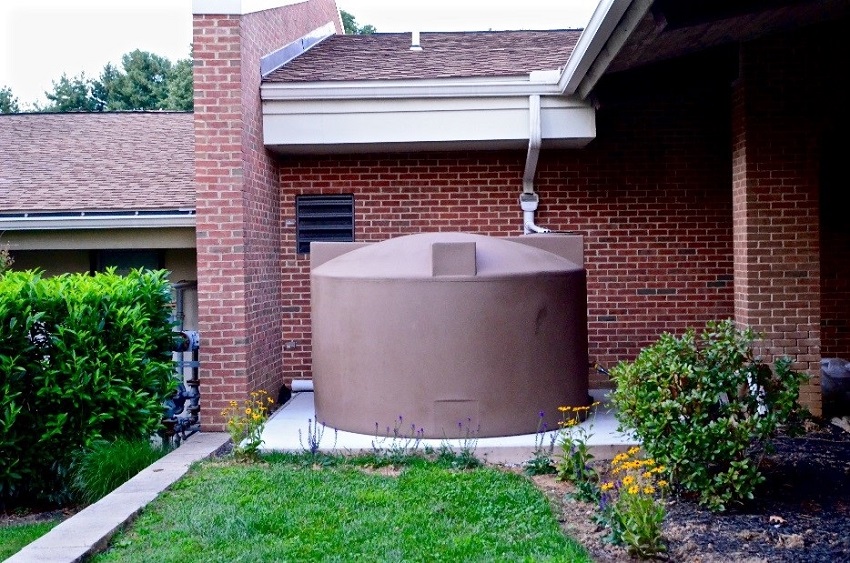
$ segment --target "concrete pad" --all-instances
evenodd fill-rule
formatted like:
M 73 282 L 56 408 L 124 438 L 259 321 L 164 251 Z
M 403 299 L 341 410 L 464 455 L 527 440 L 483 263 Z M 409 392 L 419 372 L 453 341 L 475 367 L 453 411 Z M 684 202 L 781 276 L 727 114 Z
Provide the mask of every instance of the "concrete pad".
M 267 423 L 262 436 L 263 440 L 262 452 L 281 451 L 299 452 L 309 448 L 309 433 L 308 424 L 313 428 L 314 436 L 316 418 L 312 392 L 297 393 L 280 409 L 274 413 Z M 540 445 L 547 449 L 553 439 L 557 440 L 558 431 L 548 433 L 476 439 L 472 433 L 469 439 L 422 439 L 417 445 L 421 450 L 427 447 L 436 448 L 446 445 L 457 451 L 474 447 L 476 457 L 491 463 L 510 464 L 519 464 L 532 458 L 534 451 Z M 602 403 L 593 418 L 586 421 L 576 428 L 583 428 L 589 433 L 588 444 L 593 455 L 598 459 L 608 459 L 638 443 L 633 436 L 619 432 L 616 419 L 607 399 L 607 390 L 591 390 L 591 395 Z M 376 449 L 398 446 L 414 446 L 414 441 L 409 439 L 351 433 L 323 427 L 320 420 L 320 434 L 319 451 L 331 453 L 347 453 L 370 452 Z
M 227 433 L 197 433 L 189 438 L 178 448 L 142 471 L 120 487 L 96 503 L 91 505 L 72 517 L 64 521 L 8 559 L 5 563 L 70 563 L 80 561 L 89 555 L 104 548 L 115 532 L 129 522 L 150 502 L 187 472 L 192 463 L 211 456 L 231 439 Z

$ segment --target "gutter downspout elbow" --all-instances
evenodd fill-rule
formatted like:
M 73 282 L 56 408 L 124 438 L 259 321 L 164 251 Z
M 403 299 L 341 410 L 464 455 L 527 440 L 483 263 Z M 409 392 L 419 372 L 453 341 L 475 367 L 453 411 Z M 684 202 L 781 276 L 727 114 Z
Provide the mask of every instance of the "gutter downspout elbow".
M 529 119 L 530 125 L 529 142 L 525 167 L 523 177 L 523 190 L 519 198 L 521 207 L 523 211 L 523 234 L 552 232 L 550 230 L 536 225 L 533 219 L 539 203 L 539 195 L 534 192 L 534 182 L 542 141 L 541 113 L 540 96 L 536 94 L 529 97 Z

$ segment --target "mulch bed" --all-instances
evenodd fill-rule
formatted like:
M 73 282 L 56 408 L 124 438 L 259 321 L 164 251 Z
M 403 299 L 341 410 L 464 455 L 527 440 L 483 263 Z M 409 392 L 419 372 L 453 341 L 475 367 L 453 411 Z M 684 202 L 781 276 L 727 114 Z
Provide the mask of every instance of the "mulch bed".
M 719 514 L 712 513 L 691 502 L 680 500 L 668 500 L 667 515 L 663 533 L 668 545 L 667 560 L 685 563 L 827 562 L 834 563 L 850 561 L 850 433 L 826 424 L 800 437 L 779 437 L 776 442 L 776 453 L 766 458 L 762 469 L 767 481 L 760 487 L 755 499 L 744 506 Z M 605 540 L 607 532 L 591 522 L 594 506 L 569 499 L 570 486 L 556 481 L 550 475 L 533 478 L 538 486 L 548 494 L 559 511 L 564 530 L 587 547 L 596 562 L 632 561 L 623 548 L 612 545 Z

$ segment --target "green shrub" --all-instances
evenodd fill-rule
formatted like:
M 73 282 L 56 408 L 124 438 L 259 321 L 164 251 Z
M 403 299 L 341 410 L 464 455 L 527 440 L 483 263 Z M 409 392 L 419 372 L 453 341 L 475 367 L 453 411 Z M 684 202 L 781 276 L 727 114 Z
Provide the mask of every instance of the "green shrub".
M 170 289 L 164 272 L 135 271 L 124 277 L 109 272 L 96 275 L 67 275 L 43 279 L 38 272 L 9 272 L 0 277 L 0 505 L 23 496 L 60 502 L 67 483 L 69 467 L 74 453 L 99 441 L 121 438 L 146 438 L 160 426 L 163 400 L 172 392 L 175 384 L 171 359 Z
M 617 386 L 612 398 L 621 425 L 634 430 L 648 454 L 667 467 L 674 484 L 683 492 L 696 495 L 700 503 L 714 510 L 724 510 L 728 504 L 753 498 L 755 487 L 764 480 L 758 466 L 779 426 L 803 412 L 797 401 L 799 386 L 807 376 L 791 370 L 789 360 L 776 360 L 775 373 L 752 354 L 753 331 L 736 329 L 732 321 L 709 322 L 698 338 L 692 329 L 679 338 L 666 333 L 654 344 L 644 349 L 633 363 L 621 363 L 610 371 Z
M 99 441 L 83 452 L 73 465 L 71 487 L 78 499 L 86 503 L 93 503 L 105 496 L 167 453 L 167 448 L 152 445 L 149 439 L 140 439 L 130 440 L 121 438 L 111 442 Z

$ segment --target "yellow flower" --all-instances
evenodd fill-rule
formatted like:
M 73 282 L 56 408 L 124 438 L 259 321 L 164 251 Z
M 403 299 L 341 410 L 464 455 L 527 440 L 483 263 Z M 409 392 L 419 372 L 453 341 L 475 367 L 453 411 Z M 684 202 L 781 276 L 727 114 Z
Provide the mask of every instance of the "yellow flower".
M 628 488 L 628 493 L 631 494 L 636 494 L 639 492 L 639 488 L 636 484 Z
M 650 472 L 644 472 L 642 475 L 642 477 L 646 479 L 650 479 L 652 477 L 652 473 Z
M 649 495 L 654 493 L 655 492 L 655 488 L 649 485 L 648 485 L 643 488 L 644 495 L 645 494 Z
M 251 415 L 252 413 L 252 409 L 249 407 L 245 409 L 245 414 L 247 415 Z
M 640 448 L 636 446 L 634 446 L 628 450 L 628 454 L 630 455 L 634 455 L 638 453 L 640 450 Z
M 664 472 L 666 471 L 666 467 L 662 465 L 660 466 L 658 466 L 658 471 L 659 473 Z
M 613 488 L 614 487 L 613 483 L 608 482 L 601 484 L 600 490 L 604 492 L 609 490 Z
M 663 488 L 668 486 L 668 482 L 667 481 L 662 479 L 663 480 L 659 480 L 657 483 L 658 486 Z
M 232 400 L 231 400 L 229 404 L 231 405 L 229 406 L 235 407 L 237 406 L 237 402 Z
M 633 476 L 629 475 L 624 478 L 622 482 L 624 486 L 628 486 L 634 483 L 635 482 L 635 478 Z
M 569 407 L 563 406 L 559 406 L 558 409 L 558 411 L 563 412 L 567 412 L 569 409 Z
M 653 458 L 649 458 L 645 460 L 645 461 L 648 466 L 652 466 L 655 465 L 655 461 Z

